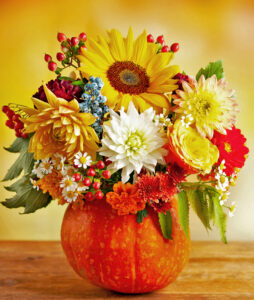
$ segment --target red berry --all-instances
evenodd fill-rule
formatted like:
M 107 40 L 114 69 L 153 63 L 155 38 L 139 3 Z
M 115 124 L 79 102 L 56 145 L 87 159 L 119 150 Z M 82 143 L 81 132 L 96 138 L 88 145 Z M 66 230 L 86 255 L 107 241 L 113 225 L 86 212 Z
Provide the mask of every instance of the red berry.
M 96 166 L 98 169 L 102 169 L 106 166 L 105 165 L 103 161 L 98 161 L 96 165 Z
M 103 198 L 104 194 L 103 195 L 102 190 L 101 192 L 100 190 L 96 192 L 95 195 L 95 199 L 99 200 Z
M 6 113 L 5 114 L 10 110 L 9 106 L 6 105 L 2 107 L 2 112 Z
M 91 201 L 95 198 L 94 197 L 92 192 L 87 192 L 85 195 L 85 200 L 90 201 Z
M 87 172 L 87 176 L 92 176 L 92 177 L 96 175 L 96 173 L 94 169 L 93 168 L 89 168 Z
M 164 37 L 165 36 L 161 35 L 159 36 L 158 36 L 156 41 L 162 45 L 164 45 Z
M 74 163 L 73 162 L 73 167 L 78 169 L 80 167 Z
M 21 136 L 22 138 L 22 131 L 21 130 L 17 130 L 15 133 L 16 137 L 20 138 Z
M 77 182 L 81 180 L 81 175 L 79 173 L 75 173 L 73 176 L 75 181 Z
M 83 32 L 81 34 L 80 32 L 79 39 L 80 40 L 84 42 L 87 40 L 87 35 Z
M 150 34 L 148 35 L 147 36 L 147 42 L 152 43 L 154 43 L 154 39 L 152 35 Z
M 51 71 L 55 71 L 57 68 L 57 64 L 55 62 L 51 61 L 48 63 L 48 69 Z
M 19 121 L 19 120 L 21 116 L 18 114 L 14 114 L 12 118 L 12 121 L 16 122 Z
M 109 170 L 105 170 L 104 172 L 103 170 L 102 176 L 107 179 L 109 179 L 111 176 L 111 172 Z
M 91 182 L 90 178 L 85 178 L 83 181 L 83 183 L 84 185 L 89 187 L 91 184 Z
M 23 129 L 24 128 L 24 124 L 20 121 L 17 121 L 14 127 L 14 128 L 16 131 L 20 129 Z
M 15 125 L 13 121 L 11 120 L 7 120 L 5 123 L 7 127 L 11 128 L 12 129 L 13 129 Z
M 66 40 L 66 35 L 63 33 L 58 33 L 57 36 L 57 38 L 59 42 L 64 42 L 62 41 Z
M 53 59 L 52 58 L 49 54 L 45 54 L 44 56 L 44 60 L 47 62 L 49 62 Z
M 9 109 L 9 112 L 8 110 L 6 114 L 7 116 L 11 121 L 12 118 L 15 114 L 13 110 Z
M 173 43 L 171 46 L 171 51 L 173 52 L 177 52 L 179 49 L 179 43 Z
M 93 187 L 96 191 L 97 190 L 99 189 L 101 184 L 99 183 L 101 182 L 96 181 L 93 183 Z
M 105 165 L 107 166 L 111 164 L 113 162 L 108 159 L 105 160 Z
M 59 61 L 63 61 L 65 59 L 65 55 L 63 53 L 59 52 L 58 52 L 56 56 L 57 60 Z
M 71 45 L 74 46 L 78 45 L 79 43 L 79 39 L 76 37 L 72 37 L 71 40 Z
M 82 54 L 82 49 L 87 50 L 86 46 L 85 45 L 81 45 L 83 46 L 80 46 L 79 50 L 79 54 Z
M 166 45 L 161 48 L 161 52 L 170 52 L 170 48 Z
M 29 137 L 27 133 L 23 133 L 22 132 L 21 137 L 25 139 Z

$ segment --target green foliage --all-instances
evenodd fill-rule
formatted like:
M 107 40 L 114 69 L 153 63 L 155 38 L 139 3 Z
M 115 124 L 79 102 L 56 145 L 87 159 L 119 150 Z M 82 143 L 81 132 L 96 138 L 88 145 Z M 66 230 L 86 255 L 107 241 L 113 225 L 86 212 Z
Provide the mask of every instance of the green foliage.
M 186 191 L 188 199 L 194 211 L 197 215 L 203 224 L 206 228 L 207 229 L 211 229 L 209 219 L 209 209 L 207 196 L 206 192 L 205 192 L 200 189 L 191 189 Z
M 140 211 L 137 212 L 137 221 L 139 224 L 142 223 L 142 222 L 145 216 L 146 218 L 148 215 L 147 209 L 145 208 L 144 210 Z
M 191 184 L 185 186 L 184 189 L 187 196 L 188 200 L 192 207 L 194 211 L 201 221 L 207 230 L 211 230 L 211 222 L 217 227 L 219 228 L 222 241 L 227 244 L 226 233 L 226 215 L 223 211 L 223 208 L 220 203 L 219 197 L 220 195 L 216 189 L 212 186 L 200 183 L 199 185 L 195 184 L 191 185 Z M 182 208 L 179 205 L 179 211 L 181 212 Z
M 24 175 L 23 177 L 8 187 L 5 187 L 6 190 L 17 193 L 13 197 L 5 200 L 6 201 L 4 201 L 0 203 L 8 208 L 13 208 L 24 207 L 24 214 L 32 213 L 33 212 L 40 208 L 45 207 L 49 204 L 52 199 L 48 193 L 44 194 L 39 190 L 39 191 L 35 190 L 30 182 L 30 175 Z
M 206 79 L 211 77 L 212 75 L 216 75 L 216 76 L 218 80 L 224 77 L 224 73 L 223 69 L 222 62 L 223 61 L 219 60 L 215 62 L 211 62 L 207 65 L 205 69 L 203 68 L 200 69 L 196 76 L 196 80 L 199 80 L 200 76 L 203 75 L 204 75 Z
M 179 221 L 181 226 L 185 233 L 188 238 L 189 236 L 189 205 L 187 196 L 185 191 L 183 190 L 179 193 L 178 194 L 178 209 Z
M 8 171 L 6 175 L 3 180 L 4 181 L 12 180 L 20 175 L 23 169 L 25 174 L 29 174 L 31 172 L 34 163 L 33 154 L 28 152 L 28 148 L 30 139 L 17 138 L 14 142 L 9 148 L 5 148 L 5 151 L 6 150 L 13 153 L 20 153 L 19 157 L 18 158 Z
M 168 211 L 164 214 L 165 213 L 158 213 L 159 222 L 163 236 L 164 236 L 164 238 L 172 240 L 172 217 L 170 211 Z

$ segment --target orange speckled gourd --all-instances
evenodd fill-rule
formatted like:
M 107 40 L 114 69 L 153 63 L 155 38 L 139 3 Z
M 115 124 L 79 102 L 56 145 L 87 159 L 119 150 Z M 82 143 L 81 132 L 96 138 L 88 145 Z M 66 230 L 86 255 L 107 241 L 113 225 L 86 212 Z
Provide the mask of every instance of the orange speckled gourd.
M 175 199 L 172 200 L 173 206 L 171 211 L 173 224 L 172 232 L 173 240 L 168 240 L 163 237 L 160 228 L 158 220 L 158 215 L 150 208 L 148 208 L 148 217 L 144 219 L 142 223 L 138 224 L 136 219 L 137 215 L 129 215 L 119 216 L 104 199 L 86 203 L 82 209 L 74 208 L 70 204 L 67 209 L 63 220 L 61 233 L 62 245 L 69 262 L 75 271 L 82 277 L 86 278 L 96 285 L 111 290 L 124 293 L 141 293 L 150 292 L 164 287 L 175 280 L 187 262 L 189 257 L 190 249 L 190 242 L 179 225 L 177 211 L 177 203 Z

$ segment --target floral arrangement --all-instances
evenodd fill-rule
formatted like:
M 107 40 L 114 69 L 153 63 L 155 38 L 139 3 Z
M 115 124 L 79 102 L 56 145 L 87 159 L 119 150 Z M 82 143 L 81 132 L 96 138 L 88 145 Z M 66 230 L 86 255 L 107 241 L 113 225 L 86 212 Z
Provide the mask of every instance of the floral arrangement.
M 44 58 L 48 65 L 49 70 L 56 74 L 56 78 L 42 85 L 33 96 L 31 107 L 12 104 L 3 106 L 2 111 L 9 117 L 5 124 L 14 130 L 17 138 L 7 151 L 20 154 L 6 174 L 4 181 L 11 180 L 22 175 L 14 184 L 4 188 L 17 194 L 1 203 L 7 208 L 25 207 L 24 213 L 31 213 L 55 200 L 61 205 L 69 203 L 75 209 L 81 209 L 90 201 L 106 201 L 118 215 L 135 214 L 139 223 L 147 216 L 147 206 L 151 207 L 158 215 L 162 233 L 165 238 L 171 239 L 172 212 L 171 201 L 177 194 L 180 225 L 188 237 L 189 206 L 192 207 L 208 231 L 214 223 L 219 228 L 222 239 L 226 243 L 226 216 L 234 214 L 236 204 L 229 201 L 229 187 L 235 184 L 238 174 L 245 162 L 248 152 L 245 138 L 235 124 L 238 110 L 233 90 L 229 88 L 225 79 L 221 60 L 209 63 L 207 67 L 200 69 L 195 78 L 185 73 L 179 66 L 170 64 L 179 48 L 178 42 L 167 46 L 162 35 L 155 40 L 151 34 L 147 35 L 145 30 L 135 41 L 130 27 L 127 37 L 123 37 L 118 30 L 109 30 L 107 39 L 101 36 L 96 39 L 88 38 L 84 32 L 77 37 L 67 38 L 62 32 L 57 35 L 62 50 L 56 55 L 58 65 L 48 53 Z

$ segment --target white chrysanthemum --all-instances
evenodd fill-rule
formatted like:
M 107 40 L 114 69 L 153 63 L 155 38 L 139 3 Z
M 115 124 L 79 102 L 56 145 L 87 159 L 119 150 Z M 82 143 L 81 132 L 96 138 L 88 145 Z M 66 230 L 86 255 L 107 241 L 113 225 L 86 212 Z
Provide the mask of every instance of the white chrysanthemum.
M 83 167 L 81 168 L 85 169 L 89 166 L 91 165 L 92 161 L 91 156 L 88 155 L 88 153 L 83 153 L 79 152 L 75 155 L 74 164 L 79 168 Z
M 71 190 L 63 189 L 62 194 L 65 200 L 70 203 L 73 202 L 75 202 L 78 196 L 78 193 L 75 191 Z
M 60 187 L 69 191 L 69 190 L 74 191 L 76 190 L 78 186 L 73 177 L 66 176 L 61 180 L 60 185 Z
M 191 115 L 192 120 L 190 120 L 190 124 L 194 123 L 198 132 L 203 137 L 207 136 L 211 139 L 215 130 L 223 134 L 226 134 L 226 129 L 231 129 L 236 120 L 237 104 L 233 97 L 234 91 L 227 88 L 227 84 L 224 78 L 217 80 L 216 74 L 206 80 L 203 74 L 197 82 L 193 79 L 188 83 L 183 81 L 183 90 L 176 90 L 177 95 L 174 96 L 174 102 L 175 106 L 174 110 L 182 116 L 187 116 Z
M 132 102 L 129 105 L 127 113 L 125 113 L 123 107 L 120 111 L 120 116 L 112 110 L 110 110 L 111 121 L 103 125 L 103 131 L 102 146 L 99 152 L 102 156 L 106 156 L 112 163 L 107 167 L 114 172 L 122 168 L 122 181 L 125 183 L 129 178 L 132 171 L 139 173 L 143 167 L 154 173 L 156 164 L 158 163 L 165 164 L 163 157 L 168 153 L 163 147 L 167 140 L 164 132 L 160 132 L 160 126 L 153 123 L 155 112 L 152 107 L 140 114 L 139 114 Z
M 67 158 L 62 155 L 58 153 L 57 153 L 53 155 L 52 159 L 52 163 L 54 167 L 58 170 L 63 170 L 64 166 L 64 163 L 66 159 Z

